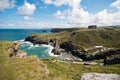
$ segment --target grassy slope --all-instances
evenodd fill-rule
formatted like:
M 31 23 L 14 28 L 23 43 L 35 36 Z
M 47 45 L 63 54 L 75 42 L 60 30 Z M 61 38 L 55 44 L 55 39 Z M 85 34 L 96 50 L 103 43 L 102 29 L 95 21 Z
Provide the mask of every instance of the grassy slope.
M 55 39 L 59 40 L 60 43 L 67 41 L 68 43 L 68 41 L 72 41 L 73 44 L 79 49 L 81 46 L 86 48 L 91 47 L 97 45 L 102 45 L 108 47 L 120 47 L 120 35 L 119 37 L 120 32 L 120 28 L 114 29 L 109 29 L 105 28 L 107 29 L 103 28 L 99 28 L 97 29 L 81 29 L 68 31 L 64 31 L 59 33 L 53 34 L 34 34 L 29 36 L 29 37 L 33 37 L 39 40 L 39 39 L 47 42 L 51 39 Z M 75 33 L 77 34 L 72 35 L 70 34 Z
M 38 60 L 40 59 L 36 57 L 35 56 L 22 58 L 23 59 L 19 58 L 10 58 L 9 55 L 12 51 L 8 51 L 8 47 L 14 46 L 13 45 L 13 43 L 9 42 L 0 42 L 0 80 L 32 80 L 30 79 L 34 80 L 38 80 L 43 79 L 47 76 L 45 73 L 45 67 L 43 65 L 42 61 Z
M 74 64 L 62 62 L 53 62 L 55 63 L 51 62 L 49 61 L 51 60 L 47 61 L 45 60 L 44 62 L 46 63 L 50 71 L 50 73 L 48 79 L 49 80 L 80 80 L 80 75 L 83 73 L 93 72 L 104 73 L 116 73 L 120 74 L 120 64 L 108 66 L 93 65 L 91 65 L 85 66 L 81 64 Z
M 120 64 L 107 66 L 108 67 L 98 65 L 90 66 L 86 66 L 78 64 L 73 64 L 61 62 L 55 62 L 53 63 L 49 60 L 40 60 L 36 57 L 35 56 L 31 57 L 26 57 L 21 59 L 19 58 L 10 58 L 8 55 L 13 53 L 12 51 L 8 51 L 8 47 L 14 46 L 12 42 L 0 42 L 0 80 L 76 80 L 80 78 L 80 74 L 88 72 L 92 72 L 109 73 L 116 73 L 120 74 Z M 33 37 L 33 36 L 39 39 L 45 40 L 46 41 L 49 39 L 54 38 L 59 40 L 60 42 L 61 43 L 65 41 L 69 41 L 71 40 L 74 45 L 77 46 L 90 47 L 94 45 L 102 45 L 106 46 L 119 47 L 120 45 L 120 38 L 119 33 L 120 35 L 120 29 L 109 30 L 107 29 L 80 29 L 82 30 L 65 31 L 60 33 L 54 34 L 49 34 L 51 35 L 45 34 L 43 35 L 39 34 L 30 35 Z M 50 72 L 50 74 L 46 78 L 45 69 L 43 65 L 42 65 L 43 63 L 47 64 L 47 66 Z M 76 34 L 71 36 L 72 32 L 76 32 Z

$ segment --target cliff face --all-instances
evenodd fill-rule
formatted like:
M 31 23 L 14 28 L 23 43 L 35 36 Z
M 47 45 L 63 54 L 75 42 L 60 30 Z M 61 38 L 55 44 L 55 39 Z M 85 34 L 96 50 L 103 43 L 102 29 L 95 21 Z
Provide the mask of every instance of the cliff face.
M 42 80 L 46 79 L 47 80 L 46 78 L 48 77 L 49 71 L 46 64 L 43 63 L 38 57 L 34 56 L 27 56 L 23 58 L 13 57 L 9 56 L 12 55 L 13 55 L 16 51 L 17 53 L 19 52 L 18 49 L 19 44 L 11 42 L 4 42 L 0 41 L 0 80 Z M 14 51 L 13 47 L 16 48 L 15 52 Z
M 118 50 L 114 50 L 107 52 L 107 54 L 104 60 L 104 63 L 105 65 L 116 64 L 120 63 L 120 49 L 116 49 Z
M 25 38 L 25 41 L 28 41 L 33 43 L 34 44 L 48 44 L 48 42 L 44 41 L 43 40 L 39 38 L 39 39 L 36 37 L 28 36 L 30 37 Z
M 120 36 L 118 36 L 120 33 L 120 28 L 114 29 L 103 28 L 100 28 L 96 29 L 73 29 L 73 30 L 71 29 L 63 31 L 59 33 L 51 34 L 33 34 L 29 36 L 25 39 L 25 41 L 29 41 L 35 44 L 49 44 L 53 46 L 54 48 L 53 52 L 56 54 L 60 54 L 60 48 L 65 49 L 67 52 L 79 57 L 86 60 L 86 59 L 90 59 L 89 58 L 86 53 L 85 48 L 90 48 L 94 46 L 102 46 L 109 47 L 120 48 Z

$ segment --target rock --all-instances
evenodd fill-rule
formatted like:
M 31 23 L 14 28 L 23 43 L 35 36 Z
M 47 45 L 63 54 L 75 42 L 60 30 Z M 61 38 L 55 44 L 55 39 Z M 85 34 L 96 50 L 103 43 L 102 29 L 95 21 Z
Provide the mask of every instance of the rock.
M 52 53 L 54 53 L 56 55 L 60 55 L 60 52 L 58 50 L 54 49 L 53 48 Z
M 28 41 L 34 44 L 48 44 L 48 42 L 44 41 L 33 36 L 31 37 L 32 36 L 27 36 L 29 37 L 25 38 L 25 41 Z
M 86 60 L 86 55 L 85 55 L 83 50 L 79 50 L 75 48 L 75 47 L 71 41 L 67 42 L 63 42 L 65 43 L 60 44 L 60 48 L 62 48 L 66 50 L 68 53 L 69 51 L 71 55 L 72 54 L 77 57 L 82 58 L 80 59 Z
M 111 55 L 105 58 L 104 61 L 104 65 L 117 64 L 119 64 L 120 62 L 120 54 L 115 54 L 117 55 Z
M 81 80 L 120 80 L 120 75 L 116 74 L 109 74 L 95 73 L 85 73 L 81 76 Z
M 22 58 L 26 56 L 28 54 L 25 52 L 18 52 L 16 55 L 16 57 Z

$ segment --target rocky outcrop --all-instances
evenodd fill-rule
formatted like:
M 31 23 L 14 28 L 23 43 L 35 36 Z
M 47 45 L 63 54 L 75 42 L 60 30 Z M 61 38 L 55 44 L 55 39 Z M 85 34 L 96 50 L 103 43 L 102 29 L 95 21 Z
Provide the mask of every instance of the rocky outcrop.
M 13 48 L 13 52 L 14 52 L 13 56 L 16 57 L 22 58 L 26 56 L 28 54 L 26 52 L 19 50 L 20 44 L 19 42 L 15 42 Z
M 54 50 L 53 48 L 52 53 L 54 53 L 56 55 L 60 55 L 59 43 L 57 39 L 51 39 L 47 41 L 49 42 L 43 41 L 43 40 L 39 38 L 39 39 L 33 36 L 32 37 L 30 36 L 26 38 L 25 41 L 28 41 L 34 44 L 48 44 L 54 47 Z
M 48 42 L 44 41 L 41 39 L 39 39 L 34 36 L 27 36 L 29 37 L 25 38 L 25 41 L 28 41 L 34 44 L 48 44 Z
M 116 74 L 109 74 L 95 73 L 86 73 L 81 76 L 81 80 L 120 80 L 120 75 Z
M 56 55 L 60 55 L 61 53 L 58 40 L 56 39 L 50 39 L 48 44 L 49 44 L 55 48 L 52 50 L 52 54 L 53 53 Z
M 115 54 L 117 55 L 112 55 L 105 58 L 104 61 L 104 65 L 117 64 L 119 64 L 120 62 L 120 54 Z
M 117 64 L 119 64 L 120 62 L 120 49 L 116 49 L 114 50 L 109 50 L 108 52 L 104 53 L 105 54 L 101 56 L 104 57 L 104 65 Z
M 86 55 L 84 53 L 86 52 L 83 50 L 79 50 L 76 48 L 75 47 L 71 41 L 67 42 L 65 42 L 60 44 L 60 48 L 61 48 L 65 49 L 68 53 L 73 54 L 73 55 L 78 57 L 84 60 L 86 60 Z
M 15 56 L 15 57 L 22 58 L 26 56 L 28 54 L 26 52 L 22 51 L 18 51 L 16 55 Z

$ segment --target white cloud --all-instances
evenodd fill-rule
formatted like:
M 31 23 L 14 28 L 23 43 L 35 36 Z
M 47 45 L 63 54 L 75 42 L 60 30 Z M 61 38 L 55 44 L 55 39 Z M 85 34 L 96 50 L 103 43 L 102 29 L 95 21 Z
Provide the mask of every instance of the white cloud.
M 14 8 L 15 6 L 15 0 L 0 0 L 0 11 L 4 11 L 6 9 Z
M 99 24 L 100 26 L 100 24 L 109 25 L 120 25 L 120 11 L 115 12 L 113 13 L 109 13 L 106 9 L 94 15 L 94 19 L 95 17 L 94 22 L 95 22 Z
M 65 15 L 62 14 L 61 11 L 58 10 L 54 15 L 53 13 L 53 16 L 59 19 L 65 19 Z
M 23 16 L 23 19 L 26 20 L 32 20 L 33 18 L 29 16 Z
M 41 0 L 43 1 L 47 4 L 51 4 L 52 2 L 52 0 Z
M 118 0 L 114 1 L 111 5 L 111 7 L 114 7 L 120 9 L 120 0 Z
M 80 4 L 81 0 L 42 0 L 44 3 L 49 4 L 54 4 L 55 6 L 68 5 L 71 7 L 75 6 L 79 6 L 79 2 Z
M 3 22 L 0 24 L 0 28 L 9 28 L 7 27 L 12 28 L 16 28 L 17 25 L 17 28 L 28 28 L 31 29 L 29 28 L 34 29 L 47 28 L 57 28 L 55 27 L 60 28 L 67 28 L 75 26 L 75 24 L 73 25 L 72 23 L 72 25 L 68 23 L 58 22 L 60 23 L 48 22 L 35 21 L 31 21 L 27 20 L 29 21 L 21 21 L 23 22 L 15 21 L 17 22 L 11 21 L 7 21 Z
M 82 0 L 50 0 L 52 1 L 48 4 L 54 4 L 55 6 L 59 6 L 66 5 L 70 8 L 69 9 L 62 11 L 59 10 L 55 13 L 52 15 L 58 19 L 64 19 L 68 21 L 73 24 L 76 24 L 80 26 L 87 26 L 91 24 L 94 24 L 102 26 L 105 25 L 103 26 L 114 25 L 120 25 L 120 0 L 117 0 L 113 2 L 110 6 L 112 7 L 110 8 L 114 7 L 118 9 L 118 11 L 110 13 L 109 10 L 105 9 L 95 14 L 92 14 L 87 11 L 86 12 L 80 4 Z M 48 0 L 44 0 L 46 1 Z
M 34 12 L 36 8 L 35 4 L 31 4 L 26 1 L 25 1 L 24 5 L 23 5 L 19 7 L 18 8 L 18 14 L 24 16 L 29 16 L 33 15 Z

